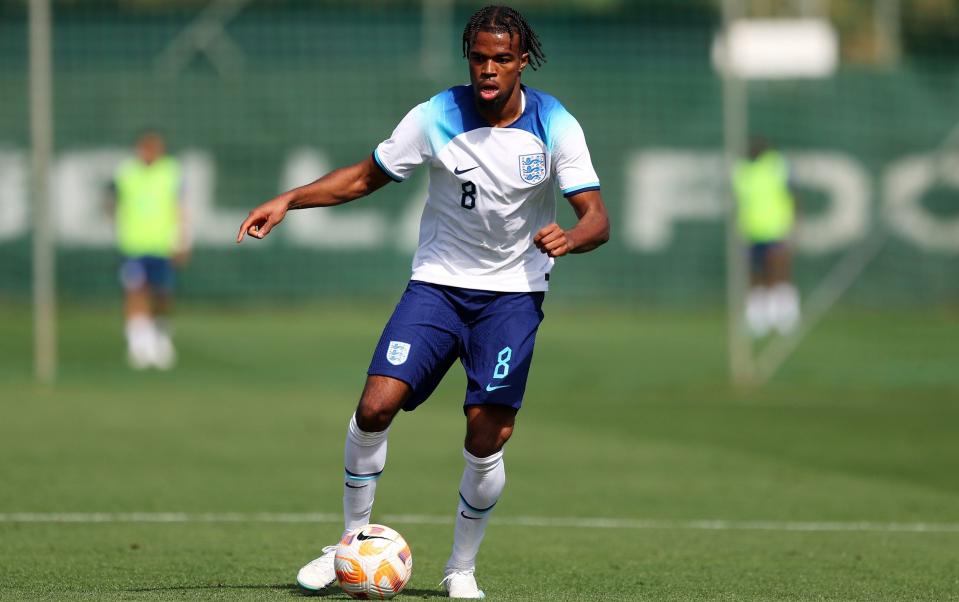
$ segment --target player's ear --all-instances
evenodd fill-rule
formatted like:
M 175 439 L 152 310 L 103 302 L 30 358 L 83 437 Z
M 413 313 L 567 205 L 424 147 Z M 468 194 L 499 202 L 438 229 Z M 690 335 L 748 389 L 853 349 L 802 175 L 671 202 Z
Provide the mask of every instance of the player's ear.
M 521 72 L 525 69 L 529 62 L 529 53 L 527 52 L 520 55 L 520 62 L 519 71 Z

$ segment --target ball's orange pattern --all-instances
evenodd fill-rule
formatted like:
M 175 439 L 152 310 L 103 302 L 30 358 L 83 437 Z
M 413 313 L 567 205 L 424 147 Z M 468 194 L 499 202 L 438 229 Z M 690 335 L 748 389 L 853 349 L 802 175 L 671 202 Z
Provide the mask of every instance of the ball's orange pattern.
M 391 599 L 404 588 L 410 579 L 412 570 L 412 554 L 410 548 L 403 537 L 393 529 L 380 525 L 367 525 L 344 535 L 339 544 L 334 562 L 337 578 L 343 590 L 354 599 Z
M 360 556 L 378 556 L 392 544 L 392 542 L 387 540 L 369 540 L 361 543 L 358 548 L 357 551 Z
M 351 588 L 356 589 L 359 587 L 364 586 L 367 580 L 367 576 L 359 560 L 347 555 L 338 553 L 335 557 L 335 570 L 338 580 L 343 588 L 349 592 Z
M 370 585 L 370 590 L 371 594 L 376 595 L 382 598 L 391 597 L 395 595 L 407 584 L 409 572 L 405 578 L 399 574 L 393 563 L 388 559 L 383 559 L 375 570 Z

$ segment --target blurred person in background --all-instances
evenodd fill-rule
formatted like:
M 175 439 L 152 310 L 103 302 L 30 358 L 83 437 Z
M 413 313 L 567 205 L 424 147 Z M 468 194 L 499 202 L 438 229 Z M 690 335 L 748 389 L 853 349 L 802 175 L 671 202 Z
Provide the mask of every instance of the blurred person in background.
M 793 331 L 799 323 L 800 315 L 799 293 L 791 280 L 791 251 L 789 240 L 795 222 L 796 202 L 791 186 L 788 165 L 782 154 L 771 148 L 761 136 L 751 139 L 748 158 L 739 161 L 735 168 L 733 182 L 738 204 L 738 222 L 740 231 L 749 245 L 750 271 L 750 287 L 746 301 L 745 316 L 747 328 L 754 337 L 762 337 L 774 330 L 784 335 Z
M 122 258 L 120 277 L 125 296 L 125 329 L 128 361 L 134 369 L 157 368 L 163 370 L 170 369 L 175 363 L 176 355 L 171 336 L 169 318 L 173 302 L 175 268 L 184 265 L 189 253 L 189 239 L 181 201 L 182 183 L 180 166 L 176 159 L 166 154 L 165 140 L 158 130 L 143 131 L 137 138 L 135 156 L 124 161 L 118 168 L 113 183 L 115 220 L 118 248 Z

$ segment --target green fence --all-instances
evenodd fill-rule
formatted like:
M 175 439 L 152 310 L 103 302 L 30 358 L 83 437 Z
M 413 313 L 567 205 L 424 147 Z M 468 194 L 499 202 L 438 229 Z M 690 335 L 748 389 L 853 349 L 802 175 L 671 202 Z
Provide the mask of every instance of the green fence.
M 55 196 L 59 244 L 57 285 L 64 298 L 115 298 L 117 262 L 106 207 L 110 174 L 138 131 L 148 125 L 162 129 L 185 166 L 187 195 L 196 228 L 196 249 L 179 285 L 187 298 L 312 297 L 395 297 L 408 274 L 426 173 L 345 207 L 294 213 L 271 240 L 237 247 L 231 240 L 248 209 L 282 189 L 314 179 L 329 168 L 359 160 L 387 135 L 409 108 L 447 86 L 468 81 L 459 49 L 460 30 L 474 6 L 455 3 L 446 27 L 417 3 L 273 2 L 237 3 L 237 13 L 206 14 L 194 3 L 106 3 L 54 2 Z M 721 300 L 725 281 L 721 85 L 709 59 L 718 17 L 706 2 L 684 3 L 598 4 L 592 9 L 533 4 L 524 11 L 543 41 L 549 62 L 523 80 L 559 97 L 584 126 L 613 222 L 612 241 L 598 253 L 560 260 L 551 282 L 555 296 L 665 303 L 712 303 Z M 954 62 L 904 63 L 897 67 L 846 64 L 831 78 L 749 84 L 750 125 L 787 151 L 804 207 L 797 242 L 796 276 L 804 290 L 813 287 L 845 255 L 878 234 L 887 241 L 851 290 L 850 298 L 861 303 L 943 303 L 959 298 L 959 148 L 951 149 L 949 133 L 959 119 L 959 97 Z M 30 291 L 27 174 L 29 150 L 25 8 L 9 2 L 0 13 L 0 295 L 24 299 Z M 563 206 L 560 222 L 572 223 L 572 212 Z

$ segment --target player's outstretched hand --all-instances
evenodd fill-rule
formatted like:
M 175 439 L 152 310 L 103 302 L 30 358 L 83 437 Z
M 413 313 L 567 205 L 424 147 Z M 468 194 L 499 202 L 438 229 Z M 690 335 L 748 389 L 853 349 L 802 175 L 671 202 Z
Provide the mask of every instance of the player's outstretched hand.
M 565 231 L 557 223 L 552 223 L 542 228 L 534 237 L 534 243 L 540 251 L 554 258 L 562 256 L 572 251 L 574 245 L 572 240 Z
M 240 227 L 236 242 L 241 243 L 245 234 L 258 239 L 264 238 L 278 224 L 283 220 L 288 210 L 288 201 L 282 197 L 277 197 L 251 210 L 247 218 Z

